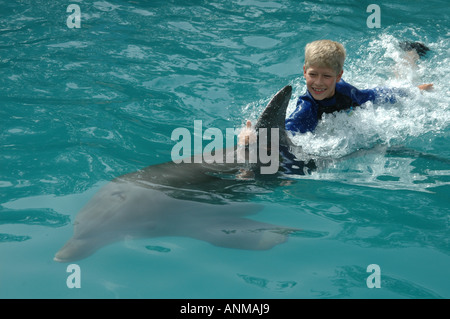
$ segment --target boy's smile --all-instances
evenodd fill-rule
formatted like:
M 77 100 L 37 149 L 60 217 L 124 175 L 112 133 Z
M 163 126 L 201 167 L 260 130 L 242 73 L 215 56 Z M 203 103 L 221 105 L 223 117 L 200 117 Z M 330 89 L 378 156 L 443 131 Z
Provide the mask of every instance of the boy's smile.
M 333 69 L 326 67 L 317 67 L 311 66 L 307 69 L 303 67 L 307 88 L 310 93 L 314 99 L 318 100 L 322 100 L 334 96 L 336 83 L 340 81 L 343 71 L 336 75 L 336 73 Z

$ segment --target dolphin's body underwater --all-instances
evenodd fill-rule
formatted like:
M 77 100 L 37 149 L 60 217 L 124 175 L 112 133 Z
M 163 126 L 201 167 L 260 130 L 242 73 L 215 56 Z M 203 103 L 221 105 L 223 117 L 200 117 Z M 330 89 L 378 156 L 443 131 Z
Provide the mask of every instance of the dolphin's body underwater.
M 256 212 L 260 205 L 245 203 L 245 199 L 253 195 L 247 191 L 242 192 L 242 187 L 248 186 L 248 181 L 236 178 L 236 174 L 243 165 L 235 163 L 197 163 L 192 160 L 190 164 L 169 162 L 151 166 L 135 172 L 121 176 L 102 187 L 78 214 L 74 223 L 74 236 L 56 253 L 54 260 L 61 262 L 71 262 L 85 258 L 104 246 L 128 237 L 140 238 L 166 236 L 183 236 L 203 240 L 218 246 L 253 250 L 268 249 L 285 241 L 288 234 L 297 230 L 264 223 L 243 217 Z M 256 123 L 255 128 L 278 128 L 280 145 L 288 146 L 290 142 L 285 130 L 286 111 L 292 92 L 292 86 L 286 86 L 273 97 Z M 224 150 L 224 158 L 228 152 L 236 152 L 236 148 Z

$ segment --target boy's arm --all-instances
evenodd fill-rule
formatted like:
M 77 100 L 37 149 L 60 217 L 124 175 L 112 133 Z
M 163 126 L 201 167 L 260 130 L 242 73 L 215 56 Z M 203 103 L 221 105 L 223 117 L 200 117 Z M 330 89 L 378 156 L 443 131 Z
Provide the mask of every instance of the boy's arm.
M 429 84 L 423 84 L 418 86 L 419 89 L 422 90 L 426 90 L 428 91 L 433 89 L 433 84 L 431 83 Z
M 290 131 L 304 133 L 309 132 L 313 132 L 318 123 L 317 110 L 317 106 L 314 106 L 312 102 L 305 96 L 300 96 L 298 101 L 296 110 L 286 118 L 285 123 L 285 128 Z
M 252 124 L 250 120 L 247 120 L 246 125 L 246 127 L 241 130 L 239 135 L 238 136 L 238 145 L 241 146 L 245 146 L 256 142 L 257 138 L 256 131 L 252 128 Z
M 405 90 L 398 88 L 377 87 L 372 89 L 361 90 L 361 92 L 366 94 L 371 97 L 362 103 L 369 101 L 371 101 L 376 104 L 381 103 L 389 103 L 393 104 L 397 102 L 397 98 L 400 97 L 406 97 L 407 93 Z
M 349 95 L 353 101 L 360 105 L 368 101 L 371 101 L 375 103 L 396 103 L 398 97 L 404 97 L 408 95 L 407 91 L 403 89 L 399 88 L 375 87 L 377 88 L 360 90 L 356 88 L 342 80 L 336 85 L 342 91 L 347 91 L 347 95 Z M 417 87 L 421 90 L 431 90 L 434 84 L 422 84 Z
M 399 88 L 376 88 L 372 90 L 376 91 L 375 92 L 375 100 L 372 100 L 376 103 L 388 103 L 388 102 L 392 104 L 397 102 L 397 98 L 400 97 L 405 97 L 409 96 L 407 90 Z M 418 86 L 417 86 L 421 91 L 424 90 L 430 91 L 433 87 L 433 84 L 423 84 Z

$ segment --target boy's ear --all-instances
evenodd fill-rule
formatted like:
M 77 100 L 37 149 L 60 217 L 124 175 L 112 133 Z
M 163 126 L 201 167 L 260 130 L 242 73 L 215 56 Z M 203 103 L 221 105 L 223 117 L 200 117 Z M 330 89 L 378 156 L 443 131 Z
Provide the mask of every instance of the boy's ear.
M 341 70 L 341 72 L 337 75 L 336 79 L 336 83 L 340 81 L 343 74 L 343 70 Z
M 305 77 L 306 73 L 306 68 L 304 64 L 303 69 L 303 74 Z

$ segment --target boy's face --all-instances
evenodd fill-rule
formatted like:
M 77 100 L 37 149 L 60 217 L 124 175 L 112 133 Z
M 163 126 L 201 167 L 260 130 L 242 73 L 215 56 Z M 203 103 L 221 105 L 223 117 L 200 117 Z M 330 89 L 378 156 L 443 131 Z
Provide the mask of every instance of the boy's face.
M 303 69 L 306 80 L 307 89 L 315 100 L 322 100 L 334 96 L 336 83 L 340 81 L 343 71 L 336 75 L 336 71 L 330 68 L 326 67 L 320 67 L 310 66 L 307 70 L 304 65 Z

